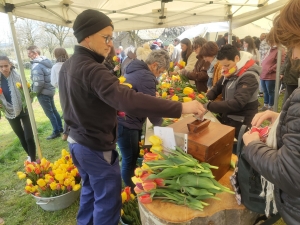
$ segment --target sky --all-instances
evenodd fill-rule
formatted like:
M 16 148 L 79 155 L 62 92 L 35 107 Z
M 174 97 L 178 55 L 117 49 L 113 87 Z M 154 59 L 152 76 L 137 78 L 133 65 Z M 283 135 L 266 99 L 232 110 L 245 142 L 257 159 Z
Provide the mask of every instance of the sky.
M 4 13 L 0 13 L 0 25 L 1 23 L 0 28 L 0 42 L 3 42 L 3 40 L 8 41 L 7 38 L 8 38 L 7 36 L 7 32 L 9 35 L 11 31 L 10 31 L 8 15 Z

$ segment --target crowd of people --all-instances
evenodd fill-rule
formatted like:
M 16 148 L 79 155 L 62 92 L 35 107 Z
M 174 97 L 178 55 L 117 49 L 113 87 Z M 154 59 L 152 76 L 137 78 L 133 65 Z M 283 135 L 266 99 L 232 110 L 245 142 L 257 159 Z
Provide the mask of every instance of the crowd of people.
M 121 180 L 133 189 L 132 179 L 138 155 L 142 126 L 147 116 L 154 125 L 160 125 L 163 117 L 177 118 L 186 113 L 193 113 L 201 118 L 208 110 L 218 114 L 221 123 L 235 127 L 236 139 L 242 125 L 250 126 L 260 126 L 264 120 L 279 121 L 276 132 L 277 148 L 270 147 L 261 141 L 257 132 L 243 134 L 245 146 L 243 154 L 253 168 L 275 185 L 275 195 L 278 211 L 287 224 L 297 224 L 300 218 L 299 147 L 300 143 L 299 128 L 300 116 L 299 112 L 300 92 L 297 88 L 299 84 L 300 30 L 300 1 L 290 1 L 274 20 L 274 25 L 269 34 L 261 34 L 259 38 L 248 36 L 241 40 L 235 36 L 232 43 L 228 43 L 228 33 L 215 42 L 197 36 L 192 41 L 186 38 L 180 40 L 176 38 L 173 43 L 166 46 L 159 38 L 136 49 L 132 46 L 125 49 L 121 46 L 115 50 L 113 44 L 113 23 L 109 17 L 97 10 L 86 10 L 79 14 L 74 22 L 74 34 L 79 44 L 75 46 L 74 54 L 70 58 L 64 48 L 55 48 L 54 55 L 57 61 L 54 66 L 49 59 L 41 55 L 38 46 L 29 46 L 27 50 L 28 56 L 32 61 L 31 75 L 32 91 L 36 92 L 38 100 L 52 126 L 53 130 L 48 140 L 59 137 L 63 133 L 63 139 L 68 141 L 73 160 L 82 178 L 82 186 L 79 211 L 77 217 L 77 224 L 118 224 L 121 207 Z M 36 161 L 36 150 L 27 109 L 23 111 L 20 94 L 15 85 L 20 81 L 20 77 L 7 57 L 0 56 L 0 70 L 1 74 L 0 85 L 2 92 L 0 99 L 6 111 L 5 115 L 31 161 Z M 194 82 L 198 91 L 207 93 L 208 103 L 202 104 L 197 101 L 183 103 L 156 98 L 156 86 L 161 74 L 168 71 L 170 62 L 177 63 L 181 60 L 185 62 L 185 68 L 176 67 L 169 75 L 179 74 Z M 280 114 L 273 111 L 278 51 L 281 52 L 281 78 L 286 87 L 283 110 Z M 54 103 L 55 88 L 59 89 L 60 100 L 63 112 L 64 126 Z M 122 74 L 133 87 L 121 85 L 118 78 Z M 122 156 L 122 167 L 120 170 L 119 157 L 115 147 L 117 142 Z M 264 105 L 259 108 L 258 98 L 263 91 Z M 120 59 L 120 64 L 115 64 L 113 59 L 116 54 Z M 117 116 L 117 111 L 127 112 L 124 117 Z

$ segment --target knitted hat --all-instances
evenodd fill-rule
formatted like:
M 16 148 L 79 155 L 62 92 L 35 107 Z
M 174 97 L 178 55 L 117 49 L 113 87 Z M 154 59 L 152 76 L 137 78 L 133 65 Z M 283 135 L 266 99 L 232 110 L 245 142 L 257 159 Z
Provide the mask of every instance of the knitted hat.
M 75 20 L 73 25 L 74 35 L 79 43 L 85 38 L 103 29 L 108 26 L 114 27 L 110 18 L 101 12 L 94 10 L 88 9 L 79 14 Z

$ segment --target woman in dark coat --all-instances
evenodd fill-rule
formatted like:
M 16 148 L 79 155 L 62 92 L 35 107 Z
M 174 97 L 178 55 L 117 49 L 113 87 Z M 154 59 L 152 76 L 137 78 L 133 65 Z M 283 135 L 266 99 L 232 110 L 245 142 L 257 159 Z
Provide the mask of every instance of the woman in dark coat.
M 300 90 L 298 87 L 291 95 L 284 105 L 280 114 L 270 111 L 259 113 L 255 116 L 252 122 L 252 126 L 260 126 L 264 120 L 268 120 L 273 123 L 278 117 L 279 121 L 276 131 L 277 148 L 271 148 L 259 140 L 259 136 L 257 132 L 244 134 L 243 138 L 246 146 L 243 151 L 243 155 L 252 167 L 274 185 L 274 195 L 278 211 L 287 225 L 293 225 L 299 224 L 300 218 L 300 130 Z M 280 43 L 292 50 L 291 60 L 300 59 L 300 16 L 299 12 L 300 6 L 300 1 L 290 1 L 282 10 L 279 15 L 273 21 L 274 29 L 271 33 L 275 38 Z

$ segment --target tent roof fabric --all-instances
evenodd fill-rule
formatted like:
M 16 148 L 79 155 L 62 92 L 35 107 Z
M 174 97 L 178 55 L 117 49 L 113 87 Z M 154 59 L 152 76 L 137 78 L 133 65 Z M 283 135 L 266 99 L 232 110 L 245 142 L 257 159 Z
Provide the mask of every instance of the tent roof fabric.
M 2 0 L 0 3 L 0 12 L 12 11 L 14 16 L 26 18 L 72 27 L 76 16 L 86 9 L 93 9 L 101 11 L 106 14 L 113 20 L 115 31 L 122 31 L 146 29 L 193 25 L 205 23 L 228 21 L 228 15 L 233 15 L 233 28 L 244 25 L 278 11 L 288 0 L 216 0 L 212 1 L 208 0 L 118 0 L 61 0 Z

